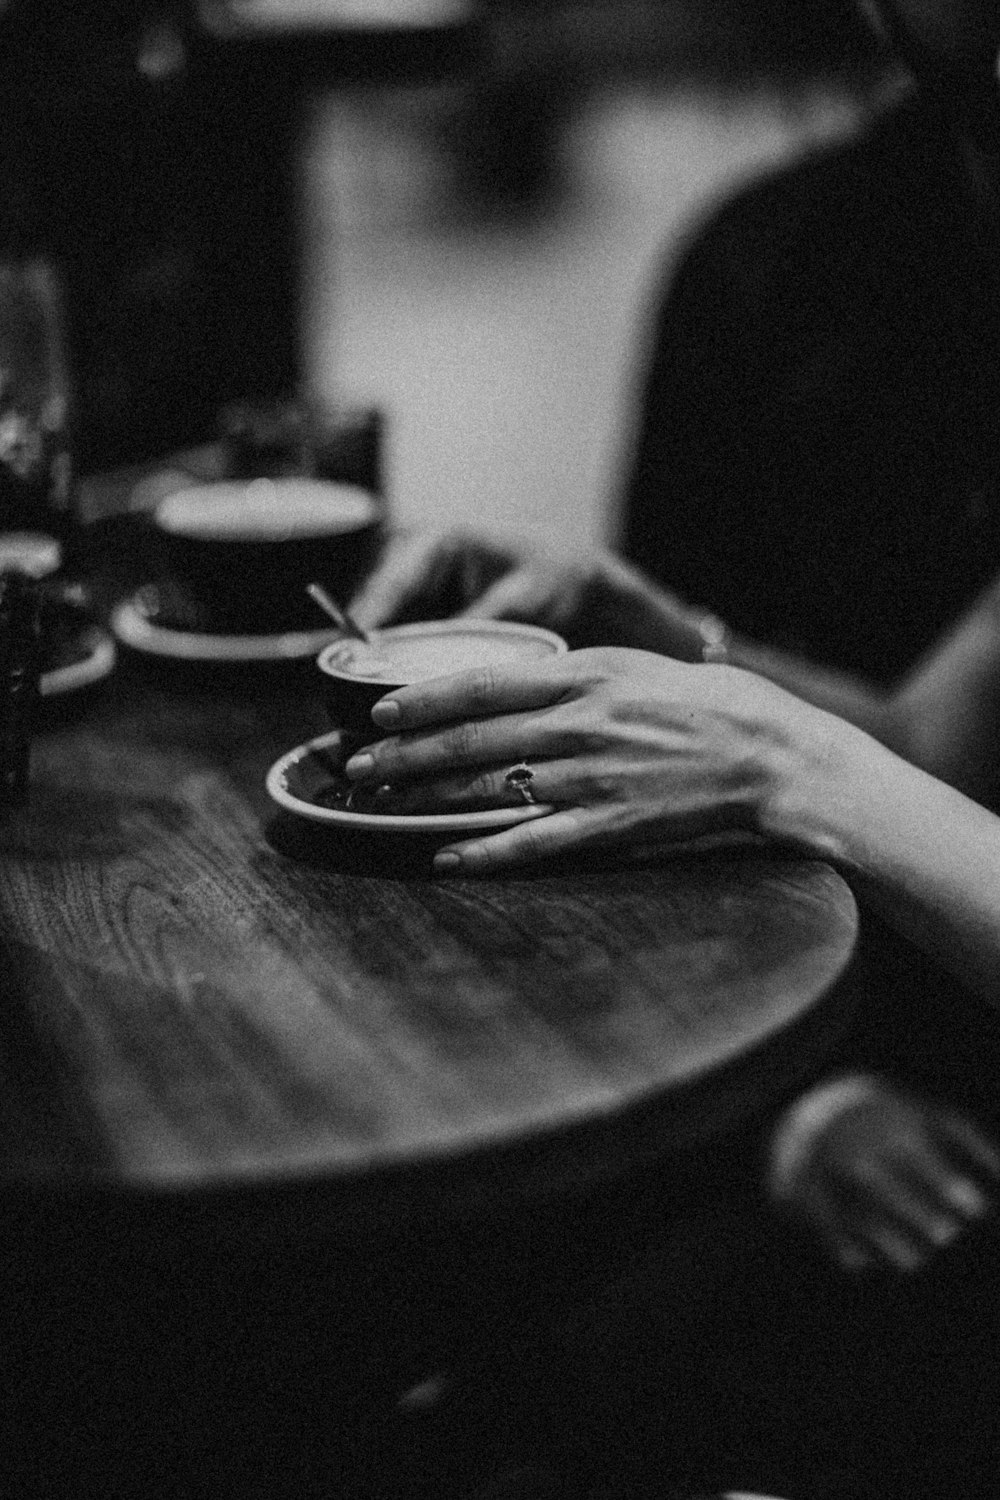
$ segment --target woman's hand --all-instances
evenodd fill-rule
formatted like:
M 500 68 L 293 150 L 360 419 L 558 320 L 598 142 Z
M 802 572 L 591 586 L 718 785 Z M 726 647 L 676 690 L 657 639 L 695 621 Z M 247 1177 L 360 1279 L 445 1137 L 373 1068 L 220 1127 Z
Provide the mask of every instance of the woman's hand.
M 848 728 L 767 681 L 730 666 L 685 664 L 647 652 L 598 647 L 511 669 L 480 669 L 395 690 L 374 707 L 372 718 L 390 736 L 354 755 L 345 767 L 349 777 L 371 787 L 392 788 L 384 806 L 393 812 L 462 811 L 484 806 L 521 805 L 521 793 L 504 779 L 512 765 L 530 762 L 532 798 L 552 809 L 545 815 L 489 836 L 455 845 L 437 855 L 436 867 L 479 871 L 584 847 L 629 845 L 632 849 L 737 830 L 794 837 L 770 817 L 777 790 L 789 775 L 804 780 L 827 764 L 830 737 Z
M 771 1145 L 769 1173 L 772 1198 L 806 1223 L 844 1269 L 863 1270 L 882 1262 L 904 1271 L 916 1270 L 986 1212 L 1000 1176 L 1000 1154 L 973 1124 L 955 1112 L 929 1102 L 901 1095 L 876 1078 L 853 1075 L 816 1088 L 793 1105 L 776 1129 Z
M 691 608 L 607 550 L 593 549 L 555 559 L 539 548 L 453 533 L 403 532 L 391 537 L 377 566 L 350 604 L 351 614 L 368 629 L 399 620 L 461 615 L 521 621 L 541 625 L 564 636 L 574 646 L 616 644 L 663 652 L 686 661 L 700 659 L 703 638 L 698 625 L 705 612 Z

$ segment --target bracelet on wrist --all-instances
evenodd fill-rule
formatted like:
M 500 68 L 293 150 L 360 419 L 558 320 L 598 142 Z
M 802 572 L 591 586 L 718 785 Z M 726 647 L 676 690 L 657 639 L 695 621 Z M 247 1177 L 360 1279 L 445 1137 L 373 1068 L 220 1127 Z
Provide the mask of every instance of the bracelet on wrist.
M 727 663 L 730 656 L 728 628 L 720 618 L 709 610 L 700 614 L 694 624 L 701 642 L 700 658 L 703 663 Z

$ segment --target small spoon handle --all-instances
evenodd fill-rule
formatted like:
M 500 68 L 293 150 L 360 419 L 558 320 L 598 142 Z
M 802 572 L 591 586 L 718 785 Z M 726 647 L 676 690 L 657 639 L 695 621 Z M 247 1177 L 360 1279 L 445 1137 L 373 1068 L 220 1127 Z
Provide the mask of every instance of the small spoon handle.
M 371 637 L 353 618 L 347 611 L 337 604 L 320 584 L 314 582 L 307 585 L 306 591 L 313 600 L 333 621 L 343 632 L 366 643 L 371 645 Z

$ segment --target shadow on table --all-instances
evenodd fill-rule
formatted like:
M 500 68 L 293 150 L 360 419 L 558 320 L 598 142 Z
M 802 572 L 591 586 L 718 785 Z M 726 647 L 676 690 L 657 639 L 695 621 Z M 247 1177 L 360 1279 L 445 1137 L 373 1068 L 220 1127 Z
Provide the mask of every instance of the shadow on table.
M 264 827 L 266 840 L 278 853 L 307 864 L 340 874 L 359 874 L 387 878 L 416 880 L 432 878 L 433 855 L 449 841 L 441 835 L 380 835 L 367 831 L 333 830 L 323 825 L 313 825 L 293 815 L 279 811 Z
M 376 877 L 414 880 L 438 878 L 432 870 L 434 854 L 456 840 L 456 835 L 379 833 L 367 829 L 356 831 L 307 822 L 281 810 L 265 826 L 264 833 L 269 844 L 280 854 L 340 874 L 363 874 Z M 801 858 L 780 845 L 748 835 L 710 837 L 635 851 L 620 848 L 575 850 L 560 858 L 553 857 L 515 868 L 518 881 L 623 871 L 677 859 L 735 862 L 767 856 Z

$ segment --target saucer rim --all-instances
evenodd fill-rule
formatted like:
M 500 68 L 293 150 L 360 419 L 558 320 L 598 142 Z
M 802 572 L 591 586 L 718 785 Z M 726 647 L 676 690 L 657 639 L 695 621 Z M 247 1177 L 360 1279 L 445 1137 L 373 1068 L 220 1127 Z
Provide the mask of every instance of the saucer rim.
M 338 633 L 331 626 L 312 631 L 300 630 L 244 635 L 186 631 L 153 624 L 138 610 L 134 596 L 119 603 L 111 613 L 111 629 L 121 644 L 144 653 L 179 660 L 206 662 L 248 662 L 294 660 L 317 656 L 324 646 L 331 643 Z
M 38 690 L 41 697 L 46 698 L 58 697 L 94 684 L 105 679 L 114 669 L 117 659 L 117 649 L 113 636 L 101 626 L 96 624 L 85 627 L 85 632 L 92 637 L 92 647 L 87 656 L 77 661 L 40 673 Z
M 287 774 L 290 768 L 314 751 L 327 748 L 340 740 L 342 731 L 336 729 L 314 737 L 287 751 L 272 764 L 265 777 L 265 786 L 269 796 L 279 807 L 311 822 L 334 828 L 417 835 L 474 832 L 481 829 L 498 830 L 553 813 L 553 807 L 547 804 L 532 804 L 521 807 L 488 809 L 465 813 L 427 814 L 400 814 L 362 813 L 325 808 L 294 796 L 287 788 Z

